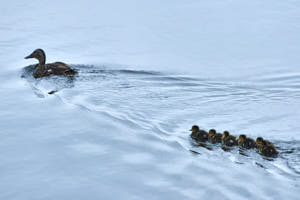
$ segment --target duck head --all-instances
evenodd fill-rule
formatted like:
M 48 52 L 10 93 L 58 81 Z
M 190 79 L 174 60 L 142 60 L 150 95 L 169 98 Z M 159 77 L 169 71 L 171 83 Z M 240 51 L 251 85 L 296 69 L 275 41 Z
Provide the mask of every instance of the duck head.
M 246 139 L 246 135 L 242 134 L 239 136 L 238 143 L 240 146 Z
M 194 124 L 190 130 L 191 132 L 192 130 L 192 133 L 198 132 L 200 130 L 199 127 L 200 126 L 195 125 Z
M 261 150 L 265 147 L 267 147 L 268 146 L 266 141 L 264 139 L 262 142 L 258 144 L 258 148 Z
M 262 145 L 264 141 L 262 137 L 257 137 L 256 142 L 256 143 L 258 146 Z
M 210 129 L 209 132 L 209 137 L 213 137 L 216 133 L 216 130 L 214 129 Z
M 39 64 L 45 64 L 46 58 L 45 52 L 41 49 L 38 49 L 34 50 L 31 54 L 26 57 L 25 58 L 25 59 L 34 58 L 38 60 L 39 62 Z
M 227 131 L 224 131 L 222 135 L 222 140 L 223 140 L 229 136 L 231 134 Z

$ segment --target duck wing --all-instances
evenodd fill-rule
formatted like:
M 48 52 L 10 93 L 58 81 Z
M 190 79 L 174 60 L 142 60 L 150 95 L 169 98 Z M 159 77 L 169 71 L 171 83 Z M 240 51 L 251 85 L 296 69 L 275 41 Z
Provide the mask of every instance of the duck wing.
M 52 63 L 46 64 L 47 72 L 51 74 L 57 75 L 61 75 L 72 76 L 76 74 L 76 71 L 72 69 L 71 68 L 70 66 L 62 62 L 54 62 L 56 63 Z
M 37 65 L 36 69 L 35 67 L 34 77 L 37 78 L 44 77 L 52 75 L 62 75 L 70 77 L 75 76 L 73 75 L 77 74 L 77 71 L 73 69 L 68 65 L 62 62 L 56 62 L 54 63 L 50 63 L 42 65 Z

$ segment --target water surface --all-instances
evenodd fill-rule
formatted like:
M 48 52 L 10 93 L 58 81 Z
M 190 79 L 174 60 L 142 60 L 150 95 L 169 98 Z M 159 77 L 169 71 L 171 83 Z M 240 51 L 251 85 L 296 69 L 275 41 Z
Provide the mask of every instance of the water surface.
M 300 27 L 298 23 L 300 4 L 292 0 L 283 2 L 197 1 L 96 1 L 90 0 L 83 2 L 34 1 L 1 3 L 0 10 L 0 64 L 1 126 L 0 139 L 0 199 L 191 199 L 207 198 L 216 199 L 297 199 L 300 186 L 300 151 L 299 118 L 300 93 L 299 39 Z M 198 124 L 205 129 L 214 128 L 219 131 L 228 130 L 234 135 L 245 134 L 253 138 L 262 136 L 274 142 L 281 154 L 277 159 L 267 160 L 253 151 L 247 151 L 243 156 L 237 148 L 227 153 L 218 146 L 212 146 L 212 151 L 197 146 L 190 140 L 188 131 L 193 124 Z M 62 77 L 52 77 L 34 80 L 26 67 L 36 61 L 22 59 L 37 48 L 43 48 L 46 52 L 48 62 L 64 61 L 79 71 L 78 77 L 71 81 Z M 48 91 L 58 90 L 55 94 L 49 96 Z

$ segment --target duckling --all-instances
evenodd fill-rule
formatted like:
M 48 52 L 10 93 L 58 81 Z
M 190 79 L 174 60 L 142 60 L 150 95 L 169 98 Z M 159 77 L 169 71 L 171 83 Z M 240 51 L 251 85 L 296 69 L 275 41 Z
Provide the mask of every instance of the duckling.
M 239 136 L 238 143 L 239 146 L 247 149 L 256 148 L 256 142 L 252 139 L 247 137 L 246 135 L 242 134 Z
M 260 146 L 263 142 L 264 140 L 266 144 L 266 145 L 270 146 L 274 148 L 275 148 L 274 144 L 271 142 L 267 140 L 265 140 L 261 137 L 257 137 L 256 142 L 257 148 L 259 148 L 259 144 Z
M 46 57 L 45 52 L 41 49 L 35 49 L 31 54 L 26 57 L 25 58 L 25 59 L 34 58 L 38 60 L 39 62 L 40 63 L 35 66 L 34 77 L 37 78 L 44 77 L 52 75 L 62 75 L 70 77 L 74 76 L 77 72 L 73 69 L 72 69 L 66 64 L 62 62 L 58 62 L 46 64 Z
M 218 133 L 217 134 L 215 129 L 211 129 L 209 130 L 208 141 L 211 142 L 212 144 L 221 143 L 222 141 L 222 134 Z
M 222 144 L 226 145 L 227 146 L 231 146 L 229 147 L 233 146 L 236 146 L 238 144 L 235 136 L 229 135 L 231 134 L 227 131 L 224 131 L 223 135 L 222 136 Z
M 192 130 L 191 137 L 198 142 L 206 142 L 208 139 L 208 133 L 204 130 L 199 129 L 199 126 L 195 125 L 194 124 L 190 130 L 191 132 Z
M 261 141 L 260 141 L 258 146 L 260 154 L 267 157 L 276 157 L 278 156 L 278 152 L 273 144 L 271 146 L 268 142 L 268 141 L 263 140 Z

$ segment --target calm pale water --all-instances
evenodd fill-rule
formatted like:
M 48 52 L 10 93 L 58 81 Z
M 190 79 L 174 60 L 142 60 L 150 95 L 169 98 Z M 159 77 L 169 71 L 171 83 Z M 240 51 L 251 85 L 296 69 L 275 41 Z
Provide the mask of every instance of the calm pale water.
M 220 1 L 174 0 L 160 1 L 122 0 L 108 1 L 30 1 L 20 1 L 0 2 L 0 92 L 1 98 L 0 111 L 0 199 L 31 200 L 100 199 L 268 199 L 299 199 L 300 180 L 300 2 L 292 0 L 282 1 L 242 1 L 234 0 Z M 278 159 L 266 160 L 254 151 L 239 152 L 238 148 L 226 153 L 218 146 L 211 146 L 212 150 L 195 146 L 189 137 L 189 129 L 195 123 L 205 129 L 214 128 L 220 131 L 229 130 L 233 135 L 246 134 L 254 138 L 261 136 L 274 142 L 280 152 Z M 62 77 L 50 77 L 38 80 L 33 79 L 28 66 L 37 62 L 23 59 L 36 48 L 43 48 L 46 52 L 48 62 L 62 61 L 70 64 L 80 72 L 74 80 L 68 80 Z M 47 93 L 54 90 L 59 91 L 52 95 Z

